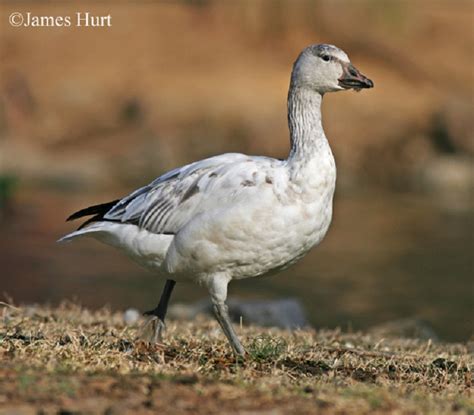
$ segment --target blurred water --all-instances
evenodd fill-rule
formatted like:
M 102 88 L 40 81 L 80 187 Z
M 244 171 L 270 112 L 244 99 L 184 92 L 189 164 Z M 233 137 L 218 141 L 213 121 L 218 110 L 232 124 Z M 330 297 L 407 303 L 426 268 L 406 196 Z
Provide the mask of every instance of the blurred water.
M 230 283 L 230 296 L 246 298 L 271 298 L 296 297 L 302 301 L 312 323 L 317 327 L 335 327 L 364 329 L 378 323 L 406 317 L 418 317 L 429 323 L 442 339 L 451 341 L 464 340 L 472 336 L 473 296 L 473 215 L 468 209 L 450 211 L 435 198 L 412 194 L 381 193 L 375 191 L 336 197 L 334 220 L 326 240 L 296 265 L 278 275 Z M 1 235 L 0 240 L 1 292 L 9 294 L 16 302 L 44 302 L 57 303 L 64 299 L 73 299 L 87 306 L 100 307 L 106 304 L 119 309 L 134 307 L 144 310 L 154 306 L 159 297 L 162 284 L 157 278 L 114 250 L 91 240 L 58 246 L 54 241 L 75 226 L 63 222 L 68 213 L 88 204 L 105 200 L 104 196 L 34 191 L 30 189 L 19 192 L 11 209 L 0 223 Z M 178 284 L 171 301 L 190 302 L 206 296 L 205 290 L 192 285 Z

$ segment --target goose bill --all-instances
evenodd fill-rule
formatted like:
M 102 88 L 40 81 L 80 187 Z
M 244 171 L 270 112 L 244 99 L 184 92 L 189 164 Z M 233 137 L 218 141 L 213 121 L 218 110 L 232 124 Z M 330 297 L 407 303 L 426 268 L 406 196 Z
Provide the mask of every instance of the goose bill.
M 372 88 L 374 85 L 373 81 L 368 78 L 364 75 L 351 64 L 343 65 L 343 72 L 342 76 L 338 79 L 339 85 L 346 89 L 353 89 L 357 91 L 364 88 Z

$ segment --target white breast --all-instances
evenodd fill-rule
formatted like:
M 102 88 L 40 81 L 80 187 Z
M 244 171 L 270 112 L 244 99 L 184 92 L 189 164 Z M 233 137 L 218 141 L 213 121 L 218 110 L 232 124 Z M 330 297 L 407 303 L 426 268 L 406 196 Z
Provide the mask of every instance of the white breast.
M 247 192 L 242 199 L 237 199 L 232 205 L 224 204 L 222 209 L 212 209 L 189 222 L 173 239 L 163 265 L 169 273 L 181 275 L 185 278 L 199 278 L 207 274 L 226 273 L 230 278 L 239 279 L 262 275 L 285 267 L 302 257 L 308 250 L 321 241 L 327 231 L 331 221 L 335 171 L 333 162 L 323 175 L 319 168 L 317 173 L 308 171 L 311 177 L 304 186 L 290 182 L 287 166 L 280 166 L 285 170 L 272 185 L 256 187 L 254 193 Z

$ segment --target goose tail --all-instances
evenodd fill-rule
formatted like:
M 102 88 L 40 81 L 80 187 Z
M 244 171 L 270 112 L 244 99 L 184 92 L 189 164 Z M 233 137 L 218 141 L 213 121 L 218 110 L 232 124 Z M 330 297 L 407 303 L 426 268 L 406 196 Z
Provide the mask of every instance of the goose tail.
M 100 233 L 106 231 L 104 223 L 99 222 L 95 222 L 87 226 L 79 229 L 64 236 L 57 240 L 58 243 L 69 242 L 74 239 L 85 236 L 94 236 L 94 234 Z

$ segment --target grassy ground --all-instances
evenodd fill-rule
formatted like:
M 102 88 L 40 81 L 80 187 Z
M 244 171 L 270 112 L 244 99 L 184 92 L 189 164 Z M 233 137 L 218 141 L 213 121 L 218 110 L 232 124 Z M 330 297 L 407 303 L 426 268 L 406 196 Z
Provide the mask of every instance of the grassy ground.
M 169 322 L 163 345 L 149 346 L 135 340 L 138 326 L 126 326 L 121 314 L 103 310 L 92 312 L 69 303 L 57 308 L 19 308 L 3 304 L 0 329 L 0 414 L 79 413 L 105 414 L 170 413 L 211 414 L 217 413 L 264 414 L 313 413 L 336 414 L 390 413 L 395 414 L 436 413 L 474 413 L 474 403 L 471 392 L 473 357 L 467 344 L 437 344 L 426 341 L 376 338 L 362 333 L 305 330 L 293 332 L 256 327 L 239 328 L 238 332 L 249 353 L 247 360 L 237 362 L 231 354 L 224 338 L 215 322 L 203 319 L 192 322 Z

